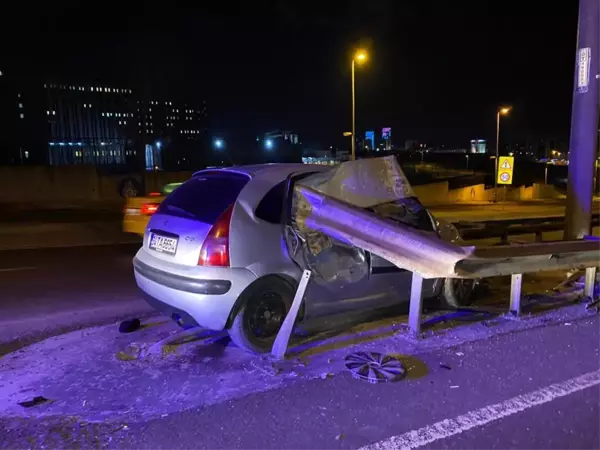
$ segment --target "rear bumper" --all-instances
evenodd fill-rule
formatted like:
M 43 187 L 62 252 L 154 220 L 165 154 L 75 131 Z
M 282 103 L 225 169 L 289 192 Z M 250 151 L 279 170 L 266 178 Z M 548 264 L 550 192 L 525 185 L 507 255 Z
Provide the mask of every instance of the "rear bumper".
M 240 294 L 256 279 L 255 275 L 247 269 L 232 269 L 220 270 L 220 275 L 211 273 L 201 279 L 187 277 L 163 271 L 150 266 L 136 257 L 134 261 L 134 273 L 137 285 L 143 292 L 147 302 L 155 309 L 169 316 L 176 314 L 181 317 L 186 324 L 197 325 L 210 330 L 223 330 Z M 210 279 L 212 275 L 217 275 L 218 279 Z M 223 280 L 225 276 L 230 279 Z
M 232 283 L 228 280 L 200 279 L 192 278 L 168 273 L 150 266 L 141 261 L 137 257 L 133 259 L 134 271 L 149 280 L 164 286 L 180 291 L 191 293 L 207 295 L 222 295 L 227 293 L 231 288 Z

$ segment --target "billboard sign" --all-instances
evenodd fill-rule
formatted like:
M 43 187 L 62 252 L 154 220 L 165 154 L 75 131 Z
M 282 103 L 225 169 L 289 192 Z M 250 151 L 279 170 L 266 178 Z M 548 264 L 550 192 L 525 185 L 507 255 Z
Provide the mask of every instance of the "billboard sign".
M 382 128 L 382 139 L 385 140 L 389 140 L 391 137 L 391 127 L 384 127 L 386 128 Z

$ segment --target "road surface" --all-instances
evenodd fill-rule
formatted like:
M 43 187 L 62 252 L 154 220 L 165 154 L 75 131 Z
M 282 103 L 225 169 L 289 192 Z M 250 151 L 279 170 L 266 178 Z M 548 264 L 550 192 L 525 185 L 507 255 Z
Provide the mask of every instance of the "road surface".
M 374 449 L 420 448 L 561 449 L 566 448 L 597 449 L 599 445 L 600 397 L 599 318 L 590 316 L 571 323 L 548 325 L 416 355 L 409 364 L 409 378 L 388 384 L 369 384 L 342 372 L 333 376 L 307 380 L 301 378 L 280 388 L 198 408 L 187 409 L 146 420 L 112 421 L 109 415 L 101 423 L 85 423 L 75 417 L 19 418 L 0 417 L 0 448 L 53 448 L 228 449 L 232 448 L 293 449 Z M 123 403 L 135 406 L 135 398 L 128 398 L 124 391 Z
M 290 384 L 262 393 L 258 392 L 199 408 L 190 408 L 183 404 L 180 411 L 149 419 L 134 419 L 126 423 L 107 416 L 102 423 L 86 423 L 72 417 L 22 418 L 0 416 L 0 448 L 266 448 L 363 448 L 367 450 L 405 448 L 599 448 L 600 392 L 599 318 L 588 317 L 574 322 L 548 325 L 436 350 L 415 355 L 410 378 L 396 383 L 373 385 L 354 379 L 346 372 L 315 379 L 299 378 Z M 0 253 L 0 284 L 3 288 L 0 304 L 0 355 L 28 342 L 63 331 L 153 312 L 138 296 L 132 275 L 131 260 L 139 245 L 121 245 L 6 251 Z M 124 391 L 121 402 L 135 409 L 136 398 L 130 398 Z M 458 213 L 466 216 L 473 212 L 462 210 Z M 6 381 L 0 378 L 0 390 Z
M 49 335 L 57 332 L 92 324 L 103 323 L 133 314 L 146 314 L 151 310 L 138 296 L 133 276 L 131 261 L 140 245 L 123 245 L 6 251 L 0 252 L 0 283 L 2 290 L 0 301 L 0 355 L 3 345 L 14 340 Z

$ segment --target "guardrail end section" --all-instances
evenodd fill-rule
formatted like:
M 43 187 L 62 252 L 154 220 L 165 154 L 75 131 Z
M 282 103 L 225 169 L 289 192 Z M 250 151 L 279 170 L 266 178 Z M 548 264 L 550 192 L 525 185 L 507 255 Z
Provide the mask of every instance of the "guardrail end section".
M 271 353 L 272 357 L 280 360 L 284 358 L 287 351 L 289 341 L 302 303 L 307 286 L 311 276 L 311 271 L 305 269 L 304 271 L 291 306 L 275 339 Z

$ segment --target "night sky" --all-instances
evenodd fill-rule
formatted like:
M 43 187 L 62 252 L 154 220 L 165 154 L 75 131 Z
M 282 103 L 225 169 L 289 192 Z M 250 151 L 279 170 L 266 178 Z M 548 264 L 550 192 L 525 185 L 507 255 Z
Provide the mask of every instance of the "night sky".
M 515 108 L 504 122 L 503 140 L 512 141 L 528 137 L 568 139 L 577 20 L 577 2 L 499 1 L 440 2 L 385 0 L 331 2 L 308 0 L 233 2 L 224 0 L 210 7 L 178 8 L 174 2 L 141 3 L 131 2 L 54 2 L 19 13 L 3 29 L 6 64 L 29 78 L 107 82 L 150 92 L 158 97 L 208 101 L 211 131 L 241 145 L 248 139 L 271 129 L 296 129 L 305 144 L 320 147 L 345 144 L 341 133 L 350 129 L 350 54 L 358 46 L 367 46 L 371 57 L 369 63 L 357 70 L 357 119 L 359 131 L 391 126 L 395 143 L 414 138 L 431 144 L 466 147 L 471 137 L 494 139 L 496 106 L 507 103 Z

